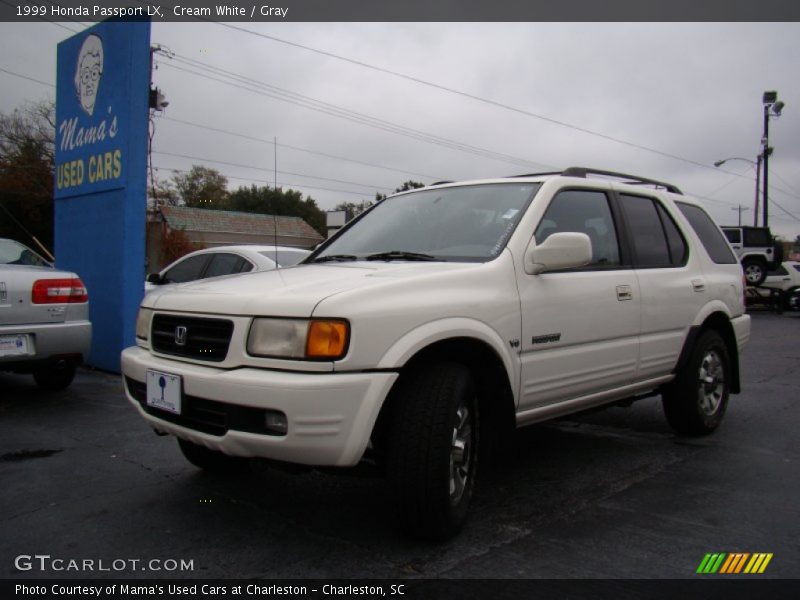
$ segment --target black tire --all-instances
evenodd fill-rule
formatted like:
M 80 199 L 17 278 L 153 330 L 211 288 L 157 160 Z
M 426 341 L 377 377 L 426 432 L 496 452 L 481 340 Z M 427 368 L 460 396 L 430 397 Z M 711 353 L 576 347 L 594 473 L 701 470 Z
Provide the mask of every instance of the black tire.
M 759 259 L 747 258 L 742 261 L 742 265 L 747 285 L 752 286 L 758 286 L 762 284 L 766 278 L 767 274 L 767 266 L 765 261 Z
M 784 310 L 789 311 L 795 312 L 800 311 L 800 287 L 796 287 L 789 290 L 784 293 Z
M 185 458 L 193 465 L 199 468 L 207 471 L 220 473 L 245 470 L 249 465 L 249 459 L 230 456 L 225 454 L 191 442 L 178 438 L 178 444 Z
M 32 374 L 37 385 L 44 389 L 51 391 L 57 391 L 62 390 L 69 386 L 72 382 L 76 373 L 77 368 L 77 364 L 62 360 L 35 369 Z
M 457 535 L 466 521 L 476 479 L 480 425 L 476 389 L 469 371 L 460 363 L 442 362 L 404 374 L 393 405 L 388 457 L 389 475 L 396 501 L 400 526 L 406 534 L 419 539 L 443 541 Z
M 671 427 L 680 434 L 690 436 L 706 435 L 712 432 L 719 426 L 725 413 L 730 393 L 731 367 L 729 353 L 726 345 L 719 333 L 713 330 L 707 330 L 700 335 L 689 359 L 677 375 L 676 379 L 664 391 L 662 400 L 666 417 Z

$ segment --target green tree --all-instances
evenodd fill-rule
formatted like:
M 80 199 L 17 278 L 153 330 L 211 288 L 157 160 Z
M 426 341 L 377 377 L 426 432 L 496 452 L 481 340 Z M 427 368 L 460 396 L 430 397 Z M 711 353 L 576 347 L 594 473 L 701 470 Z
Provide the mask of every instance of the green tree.
M 225 209 L 229 193 L 227 189 L 228 179 L 214 168 L 194 164 L 188 172 L 175 172 L 172 178 L 174 187 L 183 202 L 187 207 Z
M 31 237 L 37 238 L 47 249 L 52 249 L 53 239 L 53 192 L 54 170 L 55 109 L 52 102 L 27 103 L 9 114 L 0 113 L 0 236 L 12 237 L 32 246 L 38 246 Z
M 249 187 L 241 187 L 228 195 L 227 210 L 285 216 L 296 216 L 303 219 L 322 235 L 326 236 L 326 219 L 325 214 L 318 206 L 315 200 L 309 196 L 304 199 L 301 192 L 289 189 L 262 187 L 253 185 Z
M 407 191 L 413 189 L 421 188 L 425 187 L 425 184 L 411 180 L 408 180 L 401 185 L 401 187 L 395 189 L 395 193 Z
M 372 206 L 376 202 L 380 201 L 383 198 L 376 198 L 375 202 L 369 200 L 365 200 L 357 203 L 355 202 L 344 202 L 335 206 L 334 211 L 345 211 L 347 214 L 347 220 L 353 219 Z
M 423 183 L 411 180 L 408 180 L 399 187 L 395 189 L 393 193 L 397 193 L 425 187 Z M 385 199 L 387 196 L 386 194 L 376 193 L 375 202 L 379 202 Z

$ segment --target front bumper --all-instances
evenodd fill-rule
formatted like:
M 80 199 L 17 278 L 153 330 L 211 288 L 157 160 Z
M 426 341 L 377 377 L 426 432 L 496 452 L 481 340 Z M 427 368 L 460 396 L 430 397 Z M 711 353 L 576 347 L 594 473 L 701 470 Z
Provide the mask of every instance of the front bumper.
M 23 364 L 30 365 L 65 356 L 87 358 L 91 345 L 91 337 L 92 327 L 90 321 L 68 321 L 59 323 L 0 325 L 0 335 L 11 335 L 22 334 L 28 337 L 28 353 L 23 355 L 16 355 L 0 357 L 0 367 L 13 369 Z
M 121 363 L 126 382 L 126 396 L 148 423 L 155 429 L 232 456 L 257 457 L 318 466 L 352 466 L 359 462 L 367 446 L 375 422 L 385 399 L 399 374 L 392 372 L 329 373 L 288 372 L 253 368 L 223 369 L 171 360 L 155 356 L 140 347 L 129 347 L 122 352 Z M 288 431 L 284 437 L 250 432 L 225 427 L 223 432 L 207 433 L 193 428 L 190 423 L 145 406 L 138 391 L 145 382 L 148 368 L 181 376 L 184 411 L 193 403 L 219 403 L 235 409 L 246 407 L 281 411 L 287 415 Z

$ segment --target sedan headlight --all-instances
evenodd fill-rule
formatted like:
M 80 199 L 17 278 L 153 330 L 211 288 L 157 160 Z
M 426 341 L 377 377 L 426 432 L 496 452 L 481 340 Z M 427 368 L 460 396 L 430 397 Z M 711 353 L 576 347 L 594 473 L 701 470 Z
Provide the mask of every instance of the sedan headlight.
M 257 356 L 294 359 L 299 360 L 336 360 L 342 358 L 347 352 L 349 340 L 349 323 L 340 319 L 297 319 L 255 318 L 248 337 L 247 350 L 249 354 Z
M 137 315 L 136 326 L 136 337 L 143 340 L 148 340 L 150 332 L 153 310 L 145 308 L 140 308 Z

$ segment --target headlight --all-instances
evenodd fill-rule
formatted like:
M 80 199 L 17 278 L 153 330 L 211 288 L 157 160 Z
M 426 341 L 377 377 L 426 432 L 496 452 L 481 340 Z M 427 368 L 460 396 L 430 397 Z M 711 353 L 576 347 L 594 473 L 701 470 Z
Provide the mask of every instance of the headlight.
M 349 339 L 349 326 L 346 321 L 338 319 L 292 319 L 258 318 L 253 321 L 248 338 L 247 350 L 250 355 L 280 358 L 322 360 L 336 360 L 342 358 L 347 351 Z
M 150 332 L 153 310 L 145 308 L 140 308 L 137 315 L 136 328 L 136 337 L 143 340 L 148 340 Z

